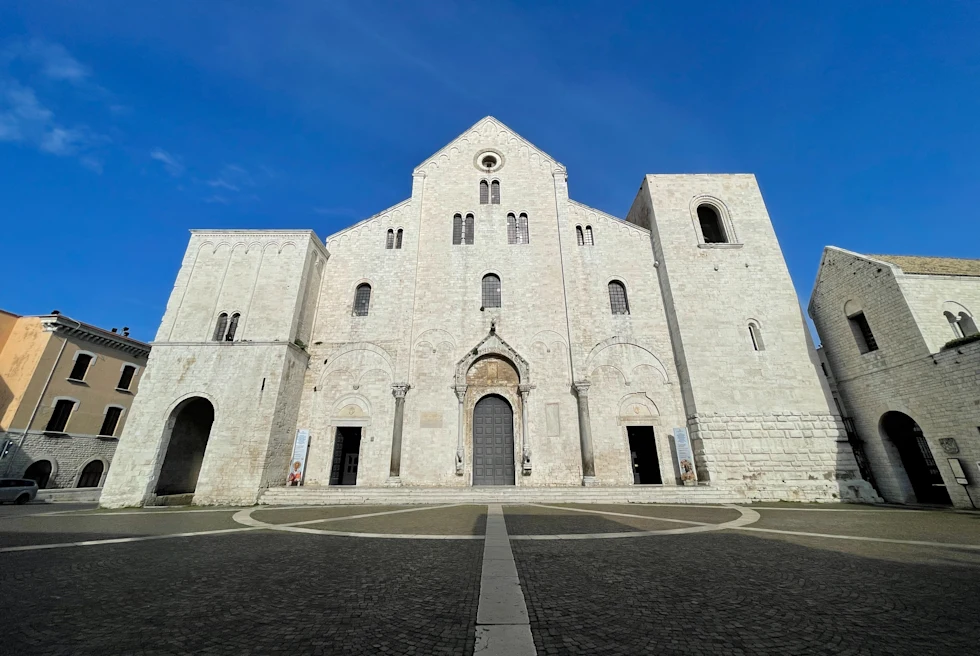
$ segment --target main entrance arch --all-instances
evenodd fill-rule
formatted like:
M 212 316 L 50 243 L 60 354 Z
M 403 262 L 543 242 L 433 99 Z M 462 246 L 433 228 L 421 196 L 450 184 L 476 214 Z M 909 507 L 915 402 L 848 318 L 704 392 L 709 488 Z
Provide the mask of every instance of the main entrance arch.
M 880 424 L 882 431 L 896 446 L 918 502 L 923 503 L 951 505 L 951 500 L 928 443 L 920 427 L 910 416 L 898 411 L 889 411 L 882 416 Z
M 473 485 L 515 485 L 514 434 L 513 411 L 510 404 L 502 397 L 497 395 L 486 395 L 476 403 L 473 413 Z
M 180 403 L 174 410 L 167 424 L 171 433 L 167 450 L 155 490 L 157 495 L 189 494 L 195 491 L 211 429 L 214 418 L 214 408 L 207 399 L 200 397 L 192 397 Z

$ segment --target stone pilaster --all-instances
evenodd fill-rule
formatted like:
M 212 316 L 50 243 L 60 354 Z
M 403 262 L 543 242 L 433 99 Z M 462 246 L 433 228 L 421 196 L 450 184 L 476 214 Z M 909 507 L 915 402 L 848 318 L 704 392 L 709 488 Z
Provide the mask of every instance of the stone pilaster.
M 464 447 L 465 443 L 464 428 L 465 423 L 464 408 L 464 402 L 467 385 L 455 385 L 454 390 L 458 400 L 458 432 L 455 459 L 455 472 L 458 477 L 464 475 Z
M 529 412 L 528 403 L 528 397 L 530 392 L 533 387 L 529 384 L 519 384 L 518 389 L 521 400 L 522 428 L 522 453 L 521 464 L 523 475 L 530 475 L 532 470 L 531 463 L 531 440 L 528 428 L 528 416 Z

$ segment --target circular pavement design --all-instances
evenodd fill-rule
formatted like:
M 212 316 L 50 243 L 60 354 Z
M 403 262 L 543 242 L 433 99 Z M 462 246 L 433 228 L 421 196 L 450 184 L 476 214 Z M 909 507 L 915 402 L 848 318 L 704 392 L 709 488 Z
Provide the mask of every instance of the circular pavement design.
M 683 528 L 642 531 L 562 534 L 525 534 L 507 536 L 512 540 L 573 540 L 629 538 L 711 532 L 747 526 L 757 522 L 761 516 L 753 509 L 727 504 L 722 507 L 736 511 L 740 514 L 736 519 L 718 524 L 659 517 L 651 515 L 641 515 L 536 504 L 524 504 L 536 507 L 572 512 L 647 520 L 689 525 Z M 253 513 L 259 510 L 265 511 L 279 509 L 274 507 L 249 508 L 236 512 L 232 519 L 236 522 L 245 526 L 287 532 L 335 536 L 367 538 L 427 540 L 484 540 L 485 535 L 462 535 L 395 533 L 375 533 L 308 528 L 307 525 L 341 521 L 346 521 L 412 512 L 420 512 L 454 507 L 465 504 L 449 504 L 438 506 L 429 506 L 310 520 L 283 524 L 264 522 L 253 517 Z

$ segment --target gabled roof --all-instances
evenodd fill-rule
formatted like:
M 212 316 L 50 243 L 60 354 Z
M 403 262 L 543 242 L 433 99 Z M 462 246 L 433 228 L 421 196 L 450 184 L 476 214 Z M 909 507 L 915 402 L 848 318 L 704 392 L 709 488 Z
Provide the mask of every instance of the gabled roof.
M 436 163 L 443 157 L 447 157 L 452 148 L 467 145 L 473 140 L 478 140 L 485 143 L 489 147 L 511 140 L 515 141 L 543 160 L 551 162 L 555 168 L 565 171 L 565 167 L 543 151 L 492 116 L 486 116 L 458 136 L 441 149 L 428 158 L 416 167 L 415 172 L 418 172 L 428 165 Z
M 975 276 L 980 277 L 980 259 L 968 259 L 918 256 L 882 255 L 869 255 L 867 257 L 893 264 L 899 267 L 903 273 L 910 274 L 944 275 L 957 276 Z

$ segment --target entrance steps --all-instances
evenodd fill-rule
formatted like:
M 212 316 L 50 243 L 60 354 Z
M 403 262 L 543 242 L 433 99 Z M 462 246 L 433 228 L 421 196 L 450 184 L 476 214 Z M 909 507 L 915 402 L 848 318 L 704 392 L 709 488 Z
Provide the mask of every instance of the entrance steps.
M 637 486 L 619 487 L 468 487 L 464 488 L 444 487 L 407 487 L 313 486 L 270 488 L 260 496 L 259 503 L 265 505 L 377 505 L 510 503 L 515 504 L 542 503 L 587 503 L 608 504 L 641 503 L 700 504 L 744 503 L 746 499 L 730 490 L 711 486 L 684 487 L 680 486 Z

